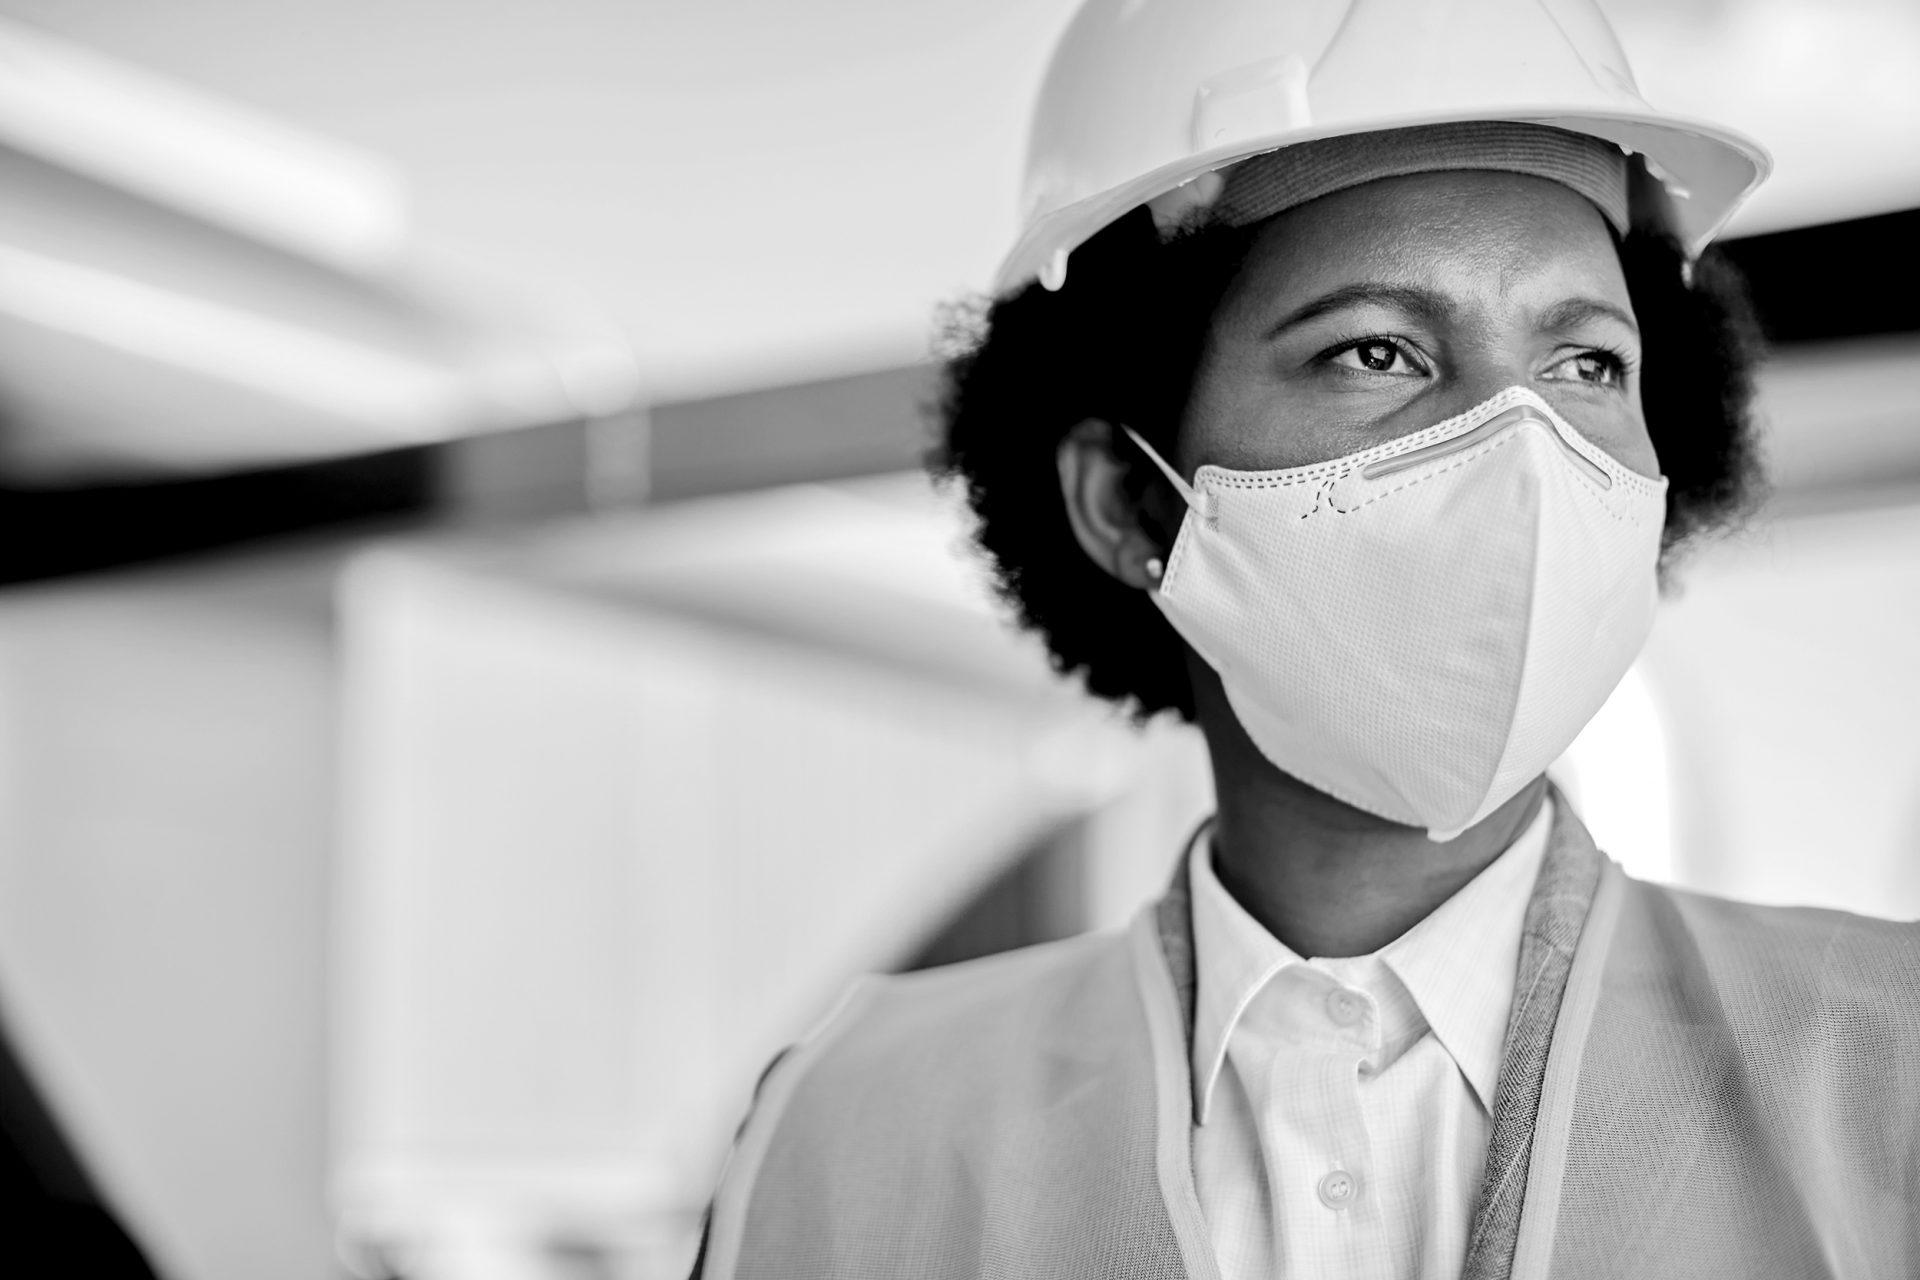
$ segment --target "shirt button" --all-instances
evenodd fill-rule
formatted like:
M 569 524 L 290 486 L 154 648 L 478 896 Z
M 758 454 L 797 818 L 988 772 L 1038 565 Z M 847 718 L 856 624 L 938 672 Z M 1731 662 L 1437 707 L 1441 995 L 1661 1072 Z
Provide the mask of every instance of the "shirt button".
M 1334 1023 L 1340 1026 L 1352 1026 L 1364 1016 L 1364 1006 L 1360 997 L 1345 989 L 1335 989 L 1327 995 L 1326 1004 L 1327 1014 Z
M 1318 1194 L 1323 1203 L 1332 1209 L 1342 1209 L 1352 1201 L 1358 1189 L 1357 1179 L 1351 1174 L 1343 1170 L 1335 1170 L 1324 1175 L 1318 1184 Z

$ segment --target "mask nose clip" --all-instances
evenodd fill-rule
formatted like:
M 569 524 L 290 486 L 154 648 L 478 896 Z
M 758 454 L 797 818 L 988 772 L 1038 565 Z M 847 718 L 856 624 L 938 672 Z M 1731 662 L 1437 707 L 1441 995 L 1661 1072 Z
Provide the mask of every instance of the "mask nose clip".
M 1442 441 L 1378 460 L 1360 469 L 1361 479 L 1373 481 L 1477 447 L 1495 437 L 1526 424 L 1538 426 L 1558 445 L 1572 463 L 1604 491 L 1612 488 L 1612 480 L 1605 470 L 1575 448 L 1543 414 L 1524 403 L 1508 409 L 1466 432 Z
M 1140 434 L 1122 423 L 1121 429 L 1161 472 L 1180 495 L 1190 510 L 1203 520 L 1212 523 L 1218 519 L 1214 493 L 1196 491 Z

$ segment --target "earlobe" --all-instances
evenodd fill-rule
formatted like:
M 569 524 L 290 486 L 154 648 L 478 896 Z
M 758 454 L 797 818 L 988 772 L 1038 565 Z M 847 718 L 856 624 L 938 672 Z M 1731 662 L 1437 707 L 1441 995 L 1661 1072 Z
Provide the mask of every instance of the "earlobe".
M 1140 526 L 1138 509 L 1125 485 L 1128 468 L 1116 453 L 1116 431 L 1108 422 L 1088 418 L 1069 432 L 1058 447 L 1057 464 L 1064 506 L 1077 541 L 1089 558 L 1117 580 L 1140 589 L 1154 589 L 1164 568 L 1164 553 Z

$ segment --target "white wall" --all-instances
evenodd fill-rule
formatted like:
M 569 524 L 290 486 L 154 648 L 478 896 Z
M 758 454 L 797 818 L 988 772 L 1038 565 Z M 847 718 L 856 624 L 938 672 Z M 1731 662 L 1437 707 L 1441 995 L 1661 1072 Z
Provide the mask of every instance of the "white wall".
M 181 569 L 156 569 L 7 592 L 0 600 L 0 985 L 11 1030 L 115 1204 L 162 1272 L 186 1280 L 317 1280 L 337 1274 L 324 1198 L 324 943 L 331 839 L 333 676 L 327 613 L 328 554 L 274 552 Z
M 1920 502 L 1873 509 L 1797 516 L 1715 548 L 1683 575 L 1682 591 L 1665 607 L 1642 665 L 1663 713 L 1672 761 L 1676 878 L 1707 891 L 1756 901 L 1833 906 L 1891 918 L 1920 918 Z

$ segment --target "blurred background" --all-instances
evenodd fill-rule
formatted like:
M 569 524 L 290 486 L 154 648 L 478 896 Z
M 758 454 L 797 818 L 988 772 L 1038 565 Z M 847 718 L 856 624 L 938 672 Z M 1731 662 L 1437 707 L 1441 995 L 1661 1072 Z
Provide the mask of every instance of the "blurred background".
M 935 306 L 983 287 L 1010 235 L 1026 106 L 1072 0 L 615 3 L 590 0 L 0 0 L 0 996 L 10 1037 L 108 1197 L 164 1275 L 187 1280 L 683 1275 L 723 1152 L 760 1069 L 858 973 L 936 963 L 1122 922 L 1163 884 L 1209 793 L 1197 742 L 1172 725 L 1137 733 L 1062 685 L 994 607 L 952 499 L 920 478 Z M 1776 492 L 1754 528 L 1697 556 L 1637 669 L 1557 771 L 1605 845 L 1635 873 L 1746 899 L 1920 917 L 1920 9 L 1907 0 L 1613 0 L 1606 4 L 1653 103 L 1741 126 L 1775 150 L 1779 172 L 1732 228 L 1775 351 L 1762 391 Z

